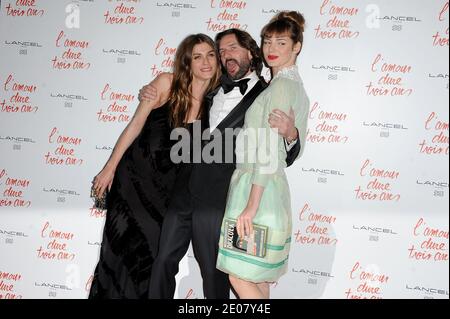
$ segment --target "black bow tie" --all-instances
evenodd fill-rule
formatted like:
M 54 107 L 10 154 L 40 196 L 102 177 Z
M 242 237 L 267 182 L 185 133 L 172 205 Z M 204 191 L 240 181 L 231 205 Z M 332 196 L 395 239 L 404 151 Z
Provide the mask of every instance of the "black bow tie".
M 222 79 L 221 84 L 225 94 L 226 94 L 233 90 L 235 86 L 236 87 L 239 87 L 240 92 L 243 96 L 244 95 L 248 87 L 248 83 L 250 79 L 243 79 L 239 81 L 231 81 L 231 80 L 227 78 L 228 79 Z

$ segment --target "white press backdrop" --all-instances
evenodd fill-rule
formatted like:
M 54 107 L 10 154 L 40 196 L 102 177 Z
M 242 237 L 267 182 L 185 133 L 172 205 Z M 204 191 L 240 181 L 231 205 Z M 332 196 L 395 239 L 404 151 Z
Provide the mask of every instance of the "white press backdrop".
M 294 226 L 289 271 L 272 289 L 274 298 L 449 298 L 448 183 L 449 112 L 448 105 L 448 55 L 449 2 L 442 0 L 302 0 L 193 0 L 171 1 L 141 0 L 32 0 L 24 1 L 2 0 L 0 7 L 0 298 L 86 298 L 99 252 L 105 213 L 94 210 L 89 196 L 90 182 L 106 161 L 118 137 L 137 107 L 137 91 L 160 71 L 170 71 L 176 46 L 187 34 L 202 32 L 211 36 L 231 26 L 248 30 L 259 41 L 259 30 L 279 10 L 294 9 L 303 13 L 307 21 L 304 48 L 297 63 L 312 104 L 304 156 L 287 170 L 291 188 Z M 191 252 L 181 261 L 176 298 L 202 298 L 201 280 L 195 259 Z

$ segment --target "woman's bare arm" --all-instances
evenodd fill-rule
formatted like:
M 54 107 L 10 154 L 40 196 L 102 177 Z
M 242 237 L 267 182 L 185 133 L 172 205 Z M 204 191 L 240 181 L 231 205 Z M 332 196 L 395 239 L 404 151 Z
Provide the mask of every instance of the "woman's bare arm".
M 104 167 L 94 179 L 93 183 L 97 194 L 101 196 L 106 189 L 110 189 L 118 163 L 119 163 L 124 153 L 140 133 L 151 111 L 163 105 L 168 100 L 172 78 L 172 74 L 164 73 L 155 78 L 151 83 L 157 90 L 156 98 L 152 100 L 144 100 L 140 102 L 133 117 L 120 136 L 109 159 L 106 163 Z

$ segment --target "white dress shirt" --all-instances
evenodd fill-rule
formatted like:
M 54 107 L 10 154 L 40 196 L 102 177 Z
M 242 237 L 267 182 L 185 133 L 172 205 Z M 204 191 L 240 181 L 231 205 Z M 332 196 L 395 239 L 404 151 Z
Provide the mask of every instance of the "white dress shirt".
M 234 87 L 233 90 L 225 94 L 223 88 L 220 88 L 218 92 L 213 99 L 213 104 L 210 110 L 209 118 L 210 130 L 211 133 L 239 103 L 248 92 L 250 92 L 257 83 L 259 79 L 255 71 L 252 72 L 252 73 L 242 79 L 250 79 L 248 82 L 248 87 L 244 95 L 242 95 L 238 87 Z M 288 144 L 285 139 L 286 150 L 288 151 L 296 144 L 296 140 L 290 144 Z
M 225 94 L 223 88 L 220 88 L 213 100 L 213 104 L 210 110 L 209 124 L 211 133 L 239 103 L 243 98 L 245 96 L 240 93 L 239 87 L 234 87 L 233 90 Z M 259 79 L 256 73 L 257 72 L 253 72 L 246 77 L 242 79 L 250 79 L 248 82 L 248 87 L 245 94 L 248 94 L 251 90 L 257 83 Z

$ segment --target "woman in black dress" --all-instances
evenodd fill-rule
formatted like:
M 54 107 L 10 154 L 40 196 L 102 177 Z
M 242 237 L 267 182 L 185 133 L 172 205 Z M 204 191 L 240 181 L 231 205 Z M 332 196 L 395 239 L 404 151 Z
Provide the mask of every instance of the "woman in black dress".
M 220 75 L 219 63 L 213 40 L 203 34 L 195 34 L 184 39 L 177 50 L 173 74 L 164 73 L 158 76 L 153 83 L 160 93 L 153 101 L 141 101 L 132 119 L 119 138 L 109 160 L 93 182 L 94 189 L 99 197 L 109 188 L 107 211 L 99 262 L 96 267 L 89 296 L 90 299 L 144 299 L 148 297 L 148 290 L 153 261 L 157 253 L 162 222 L 170 199 L 171 191 L 175 181 L 177 170 L 170 157 L 170 150 L 173 143 L 170 139 L 171 128 L 186 127 L 201 116 L 201 102 L 205 93 L 217 86 Z

